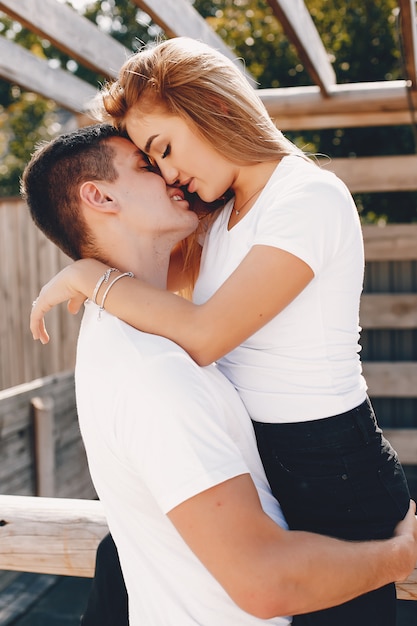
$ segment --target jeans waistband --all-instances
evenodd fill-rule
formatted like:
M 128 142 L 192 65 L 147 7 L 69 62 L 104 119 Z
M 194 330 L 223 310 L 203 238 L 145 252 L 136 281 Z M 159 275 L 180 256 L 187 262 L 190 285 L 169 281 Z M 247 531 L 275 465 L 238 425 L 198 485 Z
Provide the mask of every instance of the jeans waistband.
M 315 441 L 322 443 L 340 437 L 357 440 L 359 436 L 362 441 L 369 441 L 376 432 L 380 432 L 372 406 L 368 397 L 362 404 L 344 413 L 321 419 L 303 422 L 279 423 L 265 423 L 253 422 L 256 433 L 266 438 L 272 434 L 277 441 L 281 436 L 288 446 L 293 441 L 295 446 L 302 441 L 309 441 L 311 445 Z

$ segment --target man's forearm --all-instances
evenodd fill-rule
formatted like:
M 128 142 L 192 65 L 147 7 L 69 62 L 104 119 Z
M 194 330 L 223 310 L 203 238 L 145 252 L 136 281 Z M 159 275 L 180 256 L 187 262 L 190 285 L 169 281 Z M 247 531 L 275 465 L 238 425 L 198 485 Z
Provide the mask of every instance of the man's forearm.
M 291 615 L 309 612 L 334 606 L 395 581 L 405 579 L 414 565 L 412 556 L 415 552 L 411 540 L 403 536 L 382 541 L 364 542 L 347 542 L 302 532 L 291 531 L 287 533 L 285 544 L 270 550 L 268 568 L 271 572 L 267 576 L 268 584 L 264 595 L 258 595 L 257 600 L 258 607 L 254 607 L 255 614 L 264 618 L 270 618 L 277 615 Z
M 247 612 L 265 620 L 280 615 L 291 615 L 309 612 L 334 606 L 394 581 L 405 579 L 413 569 L 417 560 L 417 523 L 413 502 L 404 520 L 397 525 L 394 538 L 382 541 L 348 542 L 308 532 L 282 530 L 261 508 L 257 492 L 249 475 L 243 474 L 226 481 L 187 500 L 169 512 L 168 516 L 190 548 L 218 581 L 237 605 Z

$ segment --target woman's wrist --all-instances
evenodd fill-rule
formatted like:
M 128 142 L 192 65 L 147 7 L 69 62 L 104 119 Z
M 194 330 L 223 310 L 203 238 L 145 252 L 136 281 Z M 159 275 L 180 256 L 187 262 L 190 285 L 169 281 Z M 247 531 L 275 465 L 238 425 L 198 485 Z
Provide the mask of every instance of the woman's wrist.
M 72 283 L 74 288 L 81 293 L 88 299 L 93 299 L 95 290 L 101 277 L 103 277 L 110 266 L 91 258 L 78 260 L 72 265 L 73 271 Z

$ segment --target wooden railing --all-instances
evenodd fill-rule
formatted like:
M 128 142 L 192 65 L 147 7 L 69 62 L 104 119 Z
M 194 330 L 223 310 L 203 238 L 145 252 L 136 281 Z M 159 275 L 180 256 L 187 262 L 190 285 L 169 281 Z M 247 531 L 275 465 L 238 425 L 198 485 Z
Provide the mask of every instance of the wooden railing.
M 0 569 L 50 574 L 89 577 L 93 577 L 96 549 L 100 540 L 108 531 L 104 514 L 100 502 L 96 501 L 56 498 L 47 498 L 23 496 L 0 496 Z M 399 599 L 417 600 L 417 563 L 416 568 L 406 581 L 397 583 L 397 595 Z
M 98 544 L 108 531 L 106 521 L 100 501 L 66 498 L 48 498 L 44 497 L 0 495 L 0 570 L 86 577 L 92 577 L 94 573 L 95 555 Z

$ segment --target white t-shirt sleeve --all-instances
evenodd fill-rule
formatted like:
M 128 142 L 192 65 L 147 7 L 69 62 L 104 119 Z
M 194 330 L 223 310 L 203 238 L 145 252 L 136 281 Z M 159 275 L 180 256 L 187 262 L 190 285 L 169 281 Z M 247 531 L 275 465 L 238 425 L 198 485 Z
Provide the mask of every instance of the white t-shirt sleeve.
M 300 171 L 296 167 L 289 175 L 285 185 L 282 185 L 282 180 L 272 181 L 262 199 L 264 207 L 261 213 L 253 243 L 255 245 L 268 245 L 285 250 L 298 257 L 308 264 L 316 275 L 339 250 L 345 224 L 347 225 L 351 219 L 353 201 L 345 185 L 331 173 L 319 171 L 318 166 L 307 164 Z M 349 220 L 345 219 L 349 213 Z

